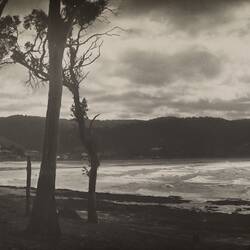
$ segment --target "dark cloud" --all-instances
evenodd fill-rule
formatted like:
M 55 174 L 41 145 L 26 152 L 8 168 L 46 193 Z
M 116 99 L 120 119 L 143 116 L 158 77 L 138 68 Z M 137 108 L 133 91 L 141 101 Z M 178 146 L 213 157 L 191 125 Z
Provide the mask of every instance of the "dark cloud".
M 90 109 L 90 114 L 102 113 L 104 118 L 133 118 L 137 117 L 145 118 L 168 115 L 209 115 L 218 114 L 225 117 L 237 118 L 250 116 L 248 98 L 240 98 L 227 101 L 215 98 L 230 98 L 234 96 L 245 96 L 249 91 L 245 85 L 250 82 L 250 76 L 243 66 L 250 63 L 246 53 L 244 60 L 237 53 L 245 53 L 245 42 L 247 46 L 249 39 L 236 42 L 236 38 L 249 34 L 250 26 L 246 16 L 248 11 L 241 7 L 245 4 L 250 4 L 250 0 L 113 0 L 113 3 L 121 2 L 120 9 L 120 15 L 111 20 L 111 25 L 119 25 L 127 30 L 127 35 L 121 35 L 121 40 L 113 38 L 105 42 L 101 59 L 94 68 L 90 68 L 91 73 L 81 89 L 81 95 L 88 98 Z M 24 86 L 26 78 L 26 71 L 19 70 L 11 66 L 11 70 L 3 69 L 1 73 L 2 90 L 0 94 L 1 104 L 1 114 L 30 113 L 38 115 L 46 111 L 47 90 L 34 94 L 28 94 Z M 34 8 L 47 9 L 49 0 L 10 0 L 6 12 L 13 14 L 27 14 Z M 72 95 L 64 91 L 64 96 L 61 113 L 63 117 L 69 117 Z M 222 54 L 227 54 L 226 66 L 231 66 L 233 70 L 228 70 L 230 67 L 224 67 L 224 58 Z M 201 32 L 213 32 L 212 40 L 208 40 L 208 35 Z M 189 36 L 179 31 L 184 31 L 190 34 L 201 35 L 198 37 Z M 225 93 L 215 93 L 216 86 L 223 92 L 225 86 Z M 242 9 L 242 16 L 237 20 L 239 14 Z M 210 97 L 206 90 L 215 95 Z M 225 29 L 224 24 L 231 24 Z M 212 54 L 215 49 L 219 54 Z M 229 82 L 224 80 L 233 77 Z M 213 79 L 213 86 L 209 85 Z M 234 86 L 239 82 L 239 87 Z M 229 34 L 228 29 L 233 35 Z
M 208 28 L 213 28 L 222 24 L 231 22 L 234 18 L 234 10 L 239 7 L 246 3 L 250 4 L 248 0 L 179 0 L 123 0 L 120 5 L 120 13 L 129 16 L 134 16 L 142 15 L 150 17 L 152 19 L 160 21 L 166 20 L 173 24 L 175 28 L 179 29 L 184 30 L 190 33 L 195 34 L 199 33 L 200 31 L 204 31 Z
M 213 100 L 207 99 L 202 99 L 195 101 L 188 101 L 176 100 L 176 96 L 171 93 L 163 94 L 155 95 L 144 93 L 137 91 L 131 91 L 120 94 L 109 94 L 96 97 L 92 101 L 100 103 L 104 106 L 115 104 L 117 107 L 121 107 L 121 111 L 117 112 L 117 116 L 122 117 L 128 118 L 129 113 L 139 117 L 154 117 L 159 110 L 163 110 L 160 112 L 165 112 L 165 115 L 173 114 L 177 116 L 189 116 L 198 115 L 215 116 L 223 114 L 224 117 L 229 118 L 236 119 L 244 117 L 250 117 L 250 113 L 249 108 L 250 98 L 247 97 L 230 100 L 214 99 Z
M 190 48 L 187 50 L 178 52 L 172 55 L 156 52 L 146 52 L 139 50 L 131 50 L 125 53 L 121 59 L 120 65 L 114 74 L 129 79 L 133 83 L 147 85 L 163 85 L 166 83 L 171 83 L 178 80 L 188 81 L 201 81 L 205 79 L 208 80 L 216 78 L 221 73 L 223 65 L 222 64 L 222 60 L 218 57 L 205 50 L 201 49 Z
M 148 13 L 155 10 L 164 10 L 162 11 L 174 10 L 190 14 L 203 14 L 210 13 L 218 11 L 224 11 L 229 8 L 232 8 L 241 4 L 249 2 L 246 0 L 209 0 L 211 1 L 203 0 L 122 0 L 120 4 L 120 9 L 128 12 L 137 14 L 144 13 Z
M 111 104 L 115 104 L 119 106 L 122 106 L 125 111 L 129 114 L 141 114 L 150 116 L 156 108 L 160 107 L 161 106 L 166 106 L 168 101 L 171 100 L 172 96 L 167 94 L 161 97 L 150 94 L 144 93 L 137 91 L 131 91 L 116 95 L 114 94 L 110 94 L 99 96 L 93 99 L 94 102 L 104 103 L 104 107 L 107 103 Z
M 239 77 L 240 82 L 247 83 L 249 84 L 250 82 L 250 75 L 248 74 L 244 74 L 246 75 L 241 75 L 243 76 Z
M 235 119 L 250 118 L 250 112 L 249 108 L 250 102 L 250 98 L 246 97 L 230 100 L 225 100 L 217 99 L 215 100 L 201 99 L 197 101 L 191 102 L 176 101 L 172 101 L 167 104 L 169 107 L 174 109 L 176 114 L 184 114 L 188 116 L 196 115 L 201 116 L 217 116 L 226 118 L 231 119 Z

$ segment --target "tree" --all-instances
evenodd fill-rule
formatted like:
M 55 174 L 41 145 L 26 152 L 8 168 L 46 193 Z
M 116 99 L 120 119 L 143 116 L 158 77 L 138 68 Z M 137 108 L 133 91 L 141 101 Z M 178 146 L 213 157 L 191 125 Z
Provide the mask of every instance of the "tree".
M 8 0 L 0 0 L 0 17 L 1 17 L 4 10 L 8 2 Z
M 37 195 L 34 204 L 29 228 L 32 232 L 43 233 L 56 236 L 60 234 L 60 232 L 56 210 L 55 198 L 54 194 L 55 188 L 56 166 L 56 161 L 58 134 L 59 119 L 62 93 L 62 62 L 67 40 L 72 33 L 74 24 L 88 24 L 93 21 L 102 11 L 106 3 L 104 0 L 98 2 L 76 1 L 67 0 L 63 1 L 65 5 L 61 13 L 61 4 L 60 0 L 51 0 L 49 8 L 47 40 L 48 38 L 49 62 L 48 72 L 49 80 L 49 94 L 44 141 L 42 161 L 37 190 Z
M 89 126 L 87 126 L 88 119 L 87 112 L 87 102 L 85 98 L 80 96 L 80 86 L 89 73 L 85 73 L 85 67 L 86 67 L 94 63 L 100 56 L 100 50 L 103 43 L 101 38 L 104 36 L 113 36 L 117 35 L 114 31 L 120 28 L 119 27 L 115 27 L 103 33 L 95 33 L 86 37 L 87 31 L 89 27 L 89 24 L 84 24 L 78 26 L 77 32 L 71 35 L 66 46 L 66 56 L 63 71 L 63 84 L 71 93 L 73 97 L 73 104 L 71 109 L 74 117 L 78 125 L 80 139 L 84 148 L 87 151 L 90 169 L 87 173 L 89 177 L 88 200 L 88 222 L 93 223 L 98 223 L 98 218 L 96 208 L 96 192 L 97 170 L 100 165 L 95 138 L 93 134 L 93 123 L 98 116 L 97 114 L 91 122 Z M 42 69 L 44 66 L 43 62 L 40 61 Z
M 97 222 L 95 191 L 96 183 L 97 169 L 100 165 L 94 140 L 91 127 L 86 128 L 86 110 L 83 103 L 80 96 L 79 89 L 80 83 L 88 76 L 84 72 L 85 67 L 95 62 L 100 57 L 100 49 L 102 44 L 101 37 L 105 35 L 110 36 L 115 35 L 113 32 L 117 27 L 103 33 L 97 33 L 87 36 L 87 30 L 94 20 L 103 12 L 107 5 L 107 1 L 101 1 L 92 3 L 85 1 L 80 12 L 76 9 L 76 5 L 71 6 L 71 2 L 64 1 L 65 6 L 61 12 L 61 18 L 64 17 L 63 20 L 71 20 L 71 25 L 63 23 L 67 28 L 67 37 L 54 33 L 60 41 L 55 41 L 56 46 L 59 46 L 59 51 L 65 50 L 65 56 L 63 62 L 61 61 L 62 57 L 62 52 L 59 57 L 62 65 L 63 63 L 62 77 L 61 84 L 67 87 L 73 96 L 74 104 L 72 110 L 78 124 L 80 137 L 83 145 L 86 149 L 89 156 L 91 170 L 89 173 L 89 191 L 88 214 L 89 222 Z M 35 30 L 35 36 L 32 42 L 30 41 L 26 42 L 23 50 L 19 44 L 14 42 L 15 46 L 10 45 L 11 57 L 4 63 L 18 63 L 25 67 L 29 70 L 29 78 L 27 83 L 32 84 L 42 82 L 48 82 L 51 87 L 51 82 L 49 70 L 51 62 L 46 58 L 51 57 L 50 48 L 46 47 L 49 41 L 48 24 L 49 24 L 47 15 L 42 11 L 34 10 L 29 16 L 25 17 L 24 26 L 24 30 Z M 37 225 L 36 219 L 41 212 L 39 209 L 45 209 L 38 204 L 42 202 L 46 204 L 52 203 L 49 207 L 53 205 L 53 211 L 55 212 L 55 204 L 54 198 L 48 202 L 43 200 L 43 196 L 48 197 L 48 193 L 52 193 L 55 187 L 51 187 L 49 191 L 44 188 L 49 187 L 44 177 L 40 177 L 38 185 L 37 198 L 33 210 L 38 212 L 32 215 L 31 225 Z M 48 182 L 54 184 L 55 174 L 55 169 L 49 166 L 48 158 L 46 162 L 43 158 L 41 169 L 41 176 L 44 170 L 46 174 L 49 170 L 53 169 L 53 179 Z M 48 138 L 44 142 L 44 156 L 51 152 L 52 148 Z M 18 34 L 16 23 L 12 19 L 12 25 L 8 25 L 7 34 L 9 31 L 10 27 L 14 27 L 15 34 L 14 39 Z M 56 95 L 61 97 L 61 90 L 62 86 L 60 84 L 60 89 Z M 53 112 L 47 111 L 47 118 Z M 45 190 L 44 194 L 39 192 L 39 190 Z M 51 102 L 55 99 L 55 95 L 51 98 Z M 50 88 L 50 94 L 55 88 Z M 86 14 L 78 17 L 79 13 Z M 76 15 L 77 18 L 73 19 L 72 15 Z M 50 137 L 46 132 L 44 136 Z M 55 213 L 51 217 L 56 218 Z M 58 130 L 57 126 L 53 133 Z M 56 105 L 59 106 L 59 99 Z M 54 159 L 49 158 L 51 160 L 55 161 L 55 157 Z M 71 14 L 65 14 L 70 11 Z M 54 120 L 51 124 L 55 124 Z M 47 132 L 47 122 L 46 124 L 46 130 Z M 55 166 L 54 162 L 51 166 Z M 41 178 L 45 183 L 41 182 Z M 58 62 L 57 67 L 60 67 Z M 48 169 L 43 167 L 45 165 Z M 48 111 L 50 106 L 48 105 Z
M 19 32 L 17 27 L 21 21 L 16 17 L 11 17 L 1 20 L 1 24 L 3 24 L 5 29 L 4 36 L 1 40 L 1 46 L 2 56 L 10 55 L 9 59 L 5 63 L 15 62 L 21 64 L 29 70 L 29 80 L 49 81 L 49 87 L 47 111 L 43 146 L 43 150 L 41 166 L 38 183 L 36 196 L 29 225 L 27 230 L 33 233 L 52 236 L 60 236 L 60 231 L 56 209 L 55 197 L 56 161 L 59 121 L 63 81 L 63 72 L 62 67 L 64 52 L 68 42 L 73 33 L 76 26 L 89 25 L 102 13 L 107 4 L 107 0 L 88 1 L 86 0 L 50 0 L 49 5 L 49 12 L 48 17 L 43 11 L 35 10 L 28 16 L 24 19 L 24 27 L 26 30 L 33 29 L 35 32 L 35 37 L 33 41 L 26 42 L 24 46 L 25 51 L 22 50 L 22 46 L 18 43 Z
M 3 37 L 5 41 L 6 22 L 2 22 L 2 21 L 1 19 L 0 28 L 0 40 L 1 44 L 0 47 L 1 45 L 0 55 L 0 59 L 3 60 L 5 55 L 6 55 L 7 51 L 7 45 L 5 45 L 2 41 Z M 0 0 L 0 16 L 2 20 L 2 18 L 3 12 L 9 0 Z
M 61 105 L 62 89 L 61 78 L 62 80 L 62 61 L 66 39 L 67 29 L 62 27 L 60 12 L 60 0 L 50 0 L 48 20 L 48 36 L 47 34 L 49 53 L 49 89 L 47 109 L 45 129 L 42 160 L 38 183 L 36 196 L 32 210 L 32 214 L 28 230 L 32 232 L 56 236 L 60 234 L 60 230 L 58 222 L 54 192 L 55 188 L 56 168 L 56 158 L 58 134 L 60 110 Z
M 95 119 L 100 115 L 96 115 L 91 121 L 89 126 L 87 126 L 87 122 L 88 118 L 87 114 L 88 108 L 86 99 L 80 96 L 80 86 L 84 79 L 87 77 L 88 73 L 85 73 L 85 67 L 90 65 L 98 59 L 100 55 L 100 49 L 102 45 L 102 40 L 100 39 L 104 36 L 109 36 L 118 35 L 113 32 L 119 27 L 115 27 L 108 31 L 103 33 L 96 33 L 86 38 L 82 34 L 83 30 L 86 34 L 87 27 L 81 27 L 78 31 L 77 36 L 72 37 L 68 45 L 68 51 L 67 55 L 68 59 L 63 70 L 63 80 L 64 84 L 72 94 L 74 103 L 71 109 L 74 117 L 78 124 L 79 134 L 82 144 L 87 151 L 90 170 L 87 170 L 87 174 L 89 178 L 88 197 L 88 223 L 98 223 L 98 218 L 96 208 L 96 192 L 97 170 L 100 165 L 100 161 L 98 156 L 96 142 L 93 133 L 93 126 Z
M 31 164 L 31 158 L 28 154 L 27 156 L 27 160 L 26 173 L 27 173 L 26 180 L 26 215 L 29 215 L 30 213 L 30 197 L 31 181 L 31 171 L 32 173 Z

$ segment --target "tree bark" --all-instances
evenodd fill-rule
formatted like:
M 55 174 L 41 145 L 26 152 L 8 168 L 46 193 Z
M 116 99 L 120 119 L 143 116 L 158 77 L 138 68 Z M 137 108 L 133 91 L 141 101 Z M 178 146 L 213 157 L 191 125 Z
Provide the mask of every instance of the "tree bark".
M 49 13 L 48 35 L 49 51 L 49 89 L 47 110 L 43 148 L 43 152 L 41 165 L 35 201 L 33 206 L 31 219 L 28 228 L 31 233 L 53 237 L 61 234 L 60 230 L 54 192 L 55 192 L 56 166 L 56 160 L 58 139 L 59 121 L 62 93 L 62 64 L 65 42 L 60 33 L 60 0 L 50 0 Z
M 1 17 L 5 7 L 8 2 L 8 0 L 0 0 L 0 17 Z
M 88 222 L 91 223 L 98 223 L 98 217 L 96 207 L 96 186 L 97 174 L 97 170 L 100 164 L 99 158 L 97 152 L 96 146 L 93 138 L 90 131 L 86 129 L 86 126 L 84 118 L 82 112 L 80 102 L 79 90 L 77 87 L 73 92 L 74 98 L 75 110 L 75 114 L 78 124 L 80 137 L 81 141 L 87 152 L 90 162 L 89 182 L 88 195 Z
M 97 171 L 97 167 L 91 164 L 91 167 L 89 175 L 89 182 L 88 199 L 88 222 L 91 223 L 98 223 L 97 207 L 96 202 L 96 189 Z

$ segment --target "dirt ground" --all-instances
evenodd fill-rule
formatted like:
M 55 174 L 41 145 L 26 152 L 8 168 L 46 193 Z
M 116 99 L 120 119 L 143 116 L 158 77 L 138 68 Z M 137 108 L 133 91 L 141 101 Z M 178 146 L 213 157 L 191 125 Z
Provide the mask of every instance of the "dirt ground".
M 182 209 L 178 207 L 183 201 L 177 197 L 171 197 L 163 198 L 128 195 L 98 194 L 98 205 L 99 223 L 95 225 L 88 224 L 86 221 L 86 208 L 87 202 L 85 193 L 66 190 L 57 190 L 57 198 L 58 210 L 62 232 L 62 237 L 57 240 L 53 239 L 35 238 L 30 235 L 25 235 L 25 228 L 29 219 L 25 214 L 25 192 L 23 188 L 0 187 L 0 250 L 7 250 L 86 250 L 95 249 L 116 250 L 140 249 L 147 250 L 177 250 L 182 249 L 227 250 L 250 250 L 250 215 L 230 214 L 213 213 Z M 177 207 L 173 208 L 166 206 L 169 204 L 176 204 Z

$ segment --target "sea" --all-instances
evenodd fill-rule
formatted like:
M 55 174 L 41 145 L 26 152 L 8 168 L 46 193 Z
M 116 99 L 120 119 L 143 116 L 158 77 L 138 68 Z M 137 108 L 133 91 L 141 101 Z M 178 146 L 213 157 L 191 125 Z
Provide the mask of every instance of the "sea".
M 250 159 L 225 159 L 211 160 L 207 159 L 193 160 L 126 160 L 102 161 L 101 165 L 98 170 L 97 188 L 97 192 L 143 195 L 150 196 L 179 196 L 185 199 L 199 202 L 202 201 L 228 199 L 235 199 L 250 200 Z M 68 189 L 82 191 L 87 191 L 88 185 L 88 177 L 84 171 L 84 167 L 88 168 L 87 163 L 83 162 L 69 161 L 57 162 L 57 168 L 56 187 L 62 189 Z M 25 186 L 26 180 L 26 162 L 0 162 L 0 186 L 14 186 L 21 187 Z M 32 162 L 32 186 L 36 188 L 39 172 L 40 162 Z

